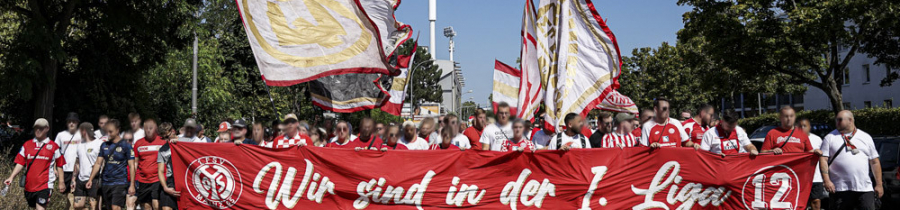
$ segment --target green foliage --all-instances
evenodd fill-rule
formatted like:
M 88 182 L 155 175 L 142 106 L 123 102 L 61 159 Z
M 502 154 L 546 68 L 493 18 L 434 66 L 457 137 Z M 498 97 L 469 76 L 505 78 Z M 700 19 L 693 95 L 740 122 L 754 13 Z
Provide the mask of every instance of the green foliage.
M 415 60 L 410 63 L 412 76 L 409 85 L 410 85 L 407 89 L 408 93 L 404 101 L 407 102 L 412 102 L 409 96 L 414 96 L 415 101 L 413 105 L 419 104 L 422 102 L 442 102 L 442 90 L 439 84 L 441 73 L 441 71 L 436 64 L 435 66 L 431 55 L 425 47 L 419 46 L 416 52 Z M 398 50 L 399 54 L 409 54 L 416 40 L 410 39 L 400 46 Z
M 702 38 L 705 42 L 701 47 L 712 62 L 731 70 L 745 83 L 766 85 L 781 84 L 804 84 L 821 89 L 829 96 L 834 111 L 843 109 L 841 96 L 840 73 L 857 53 L 865 53 L 875 58 L 877 63 L 897 68 L 900 58 L 900 40 L 896 39 L 900 34 L 900 4 L 896 1 L 871 0 L 851 1 L 836 0 L 806 1 L 778 0 L 721 1 L 702 0 L 679 0 L 677 4 L 691 6 L 693 10 L 684 14 L 685 28 L 678 33 L 681 42 Z M 789 90 L 769 92 L 794 92 Z
M 459 117 L 464 120 L 468 119 L 468 116 L 470 116 L 476 112 L 474 111 L 479 108 L 477 104 L 475 102 L 471 101 L 466 101 L 462 103 L 461 108 L 462 112 L 460 116 Z
M 672 110 L 678 110 L 692 109 L 700 104 L 713 101 L 715 92 L 708 87 L 703 86 L 698 78 L 702 69 L 687 65 L 684 61 L 686 50 L 682 46 L 672 46 L 664 42 L 658 49 L 645 48 L 635 49 L 632 56 L 623 58 L 623 72 L 620 77 L 621 86 L 619 91 L 628 96 L 641 108 L 651 108 L 653 100 L 659 97 L 664 97 L 668 99 Z M 671 114 L 678 114 L 677 111 L 672 111 Z
M 870 108 L 866 109 L 852 110 L 855 120 L 855 124 L 858 128 L 867 132 L 873 135 L 884 135 L 895 136 L 900 135 L 900 129 L 897 129 L 895 125 L 886 122 L 895 122 L 900 121 L 900 108 Z M 779 125 L 778 113 L 768 113 L 756 117 L 740 119 L 738 124 L 750 133 L 760 127 L 772 125 L 775 126 Z M 835 114 L 829 110 L 822 110 L 810 111 L 809 110 L 797 112 L 797 117 L 802 117 L 809 118 L 813 124 L 826 124 L 834 126 L 834 120 Z

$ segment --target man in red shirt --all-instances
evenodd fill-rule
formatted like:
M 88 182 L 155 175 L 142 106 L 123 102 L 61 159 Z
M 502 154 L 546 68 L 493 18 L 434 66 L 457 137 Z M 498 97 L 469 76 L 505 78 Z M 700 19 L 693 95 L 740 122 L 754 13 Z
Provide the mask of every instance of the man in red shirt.
M 355 141 L 351 141 L 346 148 L 353 148 L 358 151 L 361 150 L 379 150 L 382 146 L 384 144 L 381 138 L 377 134 L 373 118 L 365 117 L 360 120 L 359 135 Z
M 142 209 L 159 209 L 159 203 L 160 185 L 159 180 L 157 159 L 159 149 L 167 142 L 158 135 L 157 122 L 152 119 L 146 119 L 143 124 L 143 129 L 145 133 L 145 137 L 136 141 L 133 150 L 137 164 L 137 176 L 136 178 L 137 184 L 136 188 L 137 204 L 142 206 Z
M 311 140 L 308 136 L 299 134 L 299 121 L 295 114 L 287 114 L 283 123 L 284 125 L 284 135 L 278 136 L 274 140 L 270 142 L 264 141 L 260 143 L 260 147 L 275 148 L 286 148 L 294 146 L 309 146 L 313 145 Z
M 386 128 L 386 132 L 385 134 L 387 139 L 386 140 L 381 148 L 381 151 L 394 150 L 408 150 L 408 148 L 404 145 L 399 143 L 400 135 L 400 129 L 398 125 L 396 125 L 392 124 Z
M 796 117 L 795 110 L 789 106 L 783 106 L 779 111 L 780 126 L 769 131 L 764 140 L 762 147 L 762 152 L 772 152 L 776 154 L 788 153 L 809 152 L 822 153 L 817 149 L 813 148 L 807 135 L 802 130 L 795 128 L 795 121 Z
M 480 108 L 475 111 L 474 118 L 473 126 L 469 127 L 464 130 L 463 134 L 469 139 L 471 147 L 477 150 L 481 150 L 482 146 L 480 140 L 483 130 L 486 125 L 486 111 Z
M 695 145 L 690 141 L 681 124 L 678 120 L 669 117 L 670 107 L 668 100 L 664 98 L 660 97 L 655 100 L 653 105 L 656 116 L 651 120 L 643 124 L 642 136 L 640 140 L 641 144 L 652 148 L 669 147 L 692 147 L 696 149 L 700 148 L 699 144 Z
M 710 125 L 715 111 L 713 106 L 708 104 L 703 104 L 698 107 L 696 115 L 688 119 L 683 122 L 683 126 L 691 141 L 695 144 L 700 144 L 702 141 L 704 133 L 711 127 Z
M 47 120 L 43 118 L 38 118 L 33 126 L 35 138 L 24 143 L 20 151 L 14 160 L 16 164 L 11 175 L 4 182 L 5 185 L 11 185 L 13 180 L 18 173 L 25 169 L 27 174 L 20 179 L 25 179 L 24 194 L 26 200 L 29 206 L 41 210 L 48 208 L 54 182 L 56 182 L 60 193 L 66 190 L 63 178 L 63 171 L 62 166 L 66 163 L 64 158 L 59 150 L 59 146 L 47 136 L 49 130 L 49 124 Z

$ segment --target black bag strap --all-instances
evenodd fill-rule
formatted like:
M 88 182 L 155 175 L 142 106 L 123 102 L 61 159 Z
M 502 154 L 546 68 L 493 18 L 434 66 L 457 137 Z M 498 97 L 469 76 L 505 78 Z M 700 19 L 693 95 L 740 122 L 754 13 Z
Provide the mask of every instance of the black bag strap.
M 791 131 L 789 135 L 786 140 L 782 143 L 782 145 L 777 148 L 782 148 L 782 150 L 784 146 L 789 142 L 792 137 L 792 135 L 796 129 L 796 127 L 794 127 Z
M 583 135 L 576 133 L 576 137 L 579 138 L 580 141 L 583 148 L 587 148 L 586 141 L 585 137 Z M 562 138 L 561 140 L 562 135 L 565 135 L 565 133 L 558 133 L 556 137 L 557 137 L 557 149 L 561 148 L 562 142 L 561 144 Z
M 588 148 L 586 144 L 586 140 L 584 136 L 580 134 L 576 134 L 578 137 L 579 135 L 579 138 L 581 142 L 582 147 L 584 148 Z
M 37 159 L 41 152 L 43 148 L 45 148 L 48 143 L 50 142 L 42 144 L 42 145 L 39 149 L 35 156 L 30 163 L 26 164 L 25 171 L 25 176 L 27 176 L 27 174 L 30 168 Z M 52 156 L 51 159 L 53 158 Z M 26 157 L 27 159 L 27 156 Z
M 374 141 L 374 136 L 370 136 L 369 139 L 369 144 L 366 149 L 367 150 L 371 149 L 372 145 L 373 147 Z
M 844 149 L 845 149 L 847 145 L 845 141 L 844 143 L 837 151 L 833 156 L 829 157 L 828 164 L 830 166 L 838 155 L 840 155 Z

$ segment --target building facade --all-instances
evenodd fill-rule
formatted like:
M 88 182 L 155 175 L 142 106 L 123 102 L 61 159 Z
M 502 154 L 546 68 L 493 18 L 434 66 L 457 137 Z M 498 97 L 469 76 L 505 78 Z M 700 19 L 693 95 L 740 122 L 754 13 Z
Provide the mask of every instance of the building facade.
M 842 78 L 837 81 L 842 84 L 843 105 L 845 109 L 859 109 L 877 107 L 894 108 L 893 103 L 895 99 L 900 99 L 900 84 L 894 84 L 890 86 L 881 87 L 881 81 L 897 69 L 888 68 L 882 65 L 875 65 L 875 58 L 872 58 L 865 54 L 856 54 L 849 62 L 846 69 L 838 75 Z M 811 110 L 828 109 L 832 109 L 831 103 L 825 92 L 817 88 L 809 87 L 804 96 L 805 104 L 805 108 Z M 846 51 L 841 53 L 842 58 L 846 54 Z
M 441 71 L 441 75 L 439 81 L 439 85 L 441 86 L 442 92 L 441 114 L 446 114 L 451 112 L 458 113 L 462 103 L 462 90 L 465 83 L 460 68 L 459 64 L 449 60 L 436 60 L 435 63 Z

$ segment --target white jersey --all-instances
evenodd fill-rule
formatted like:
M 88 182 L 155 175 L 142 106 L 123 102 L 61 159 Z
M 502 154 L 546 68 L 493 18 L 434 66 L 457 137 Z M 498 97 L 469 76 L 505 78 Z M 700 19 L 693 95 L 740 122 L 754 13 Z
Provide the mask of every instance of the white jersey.
M 508 123 L 505 125 L 499 125 L 499 123 L 490 124 L 484 128 L 479 142 L 483 144 L 490 144 L 490 151 L 500 151 L 502 143 L 512 138 L 513 134 L 512 127 L 512 123 Z
M 104 141 L 98 140 L 94 140 L 90 142 L 85 142 L 78 145 L 76 149 L 77 153 L 77 157 L 79 166 L 79 170 L 77 176 L 80 181 L 87 181 L 90 177 L 94 165 L 100 152 L 100 148 Z
M 720 132 L 718 127 L 711 128 L 704 133 L 701 143 L 701 149 L 716 154 L 722 154 L 745 153 L 749 152 L 743 147 L 752 144 L 747 134 L 743 128 L 736 126 L 733 132 L 727 136 L 723 136 L 726 134 Z
M 460 148 L 463 149 L 470 149 L 471 147 L 470 143 L 468 139 L 465 135 L 461 134 L 459 134 L 451 140 L 451 144 L 455 145 Z
M 146 137 L 143 129 L 139 129 L 133 133 L 133 138 L 132 145 L 134 145 L 137 141 Z
M 845 136 L 849 138 L 852 145 L 858 150 L 858 154 L 853 154 L 851 145 L 846 146 L 843 152 L 836 156 L 829 168 L 829 176 L 837 192 L 846 191 L 866 192 L 873 191 L 873 185 L 869 176 L 869 169 L 870 165 L 869 161 L 880 157 L 871 136 L 866 132 L 857 129 L 854 134 L 843 134 L 836 130 L 826 135 L 820 149 L 823 153 L 823 157 L 833 157 L 845 142 Z
M 56 136 L 55 143 L 60 146 L 60 151 L 63 155 L 66 162 L 63 167 L 63 172 L 73 172 L 75 164 L 75 159 L 77 155 L 76 149 L 77 145 L 81 143 L 81 135 L 77 132 L 73 134 L 66 131 L 61 131 Z
M 823 139 L 820 137 L 814 134 L 809 134 L 809 138 L 811 146 L 815 149 L 820 149 L 823 143 Z M 822 183 L 823 179 L 821 174 L 821 170 L 817 161 L 813 182 L 816 183 Z
M 403 136 L 402 135 L 398 142 L 399 143 L 407 147 L 408 150 L 428 150 L 430 145 L 429 145 L 427 141 L 422 138 L 418 137 L 415 137 L 415 140 L 410 141 Z
M 579 133 L 577 133 L 573 136 L 569 136 L 564 133 L 559 133 L 551 137 L 549 143 L 547 147 L 550 150 L 558 150 L 557 143 L 558 139 L 562 140 L 561 141 L 560 145 L 565 145 L 569 144 L 571 148 L 592 148 L 589 140 L 585 137 Z

